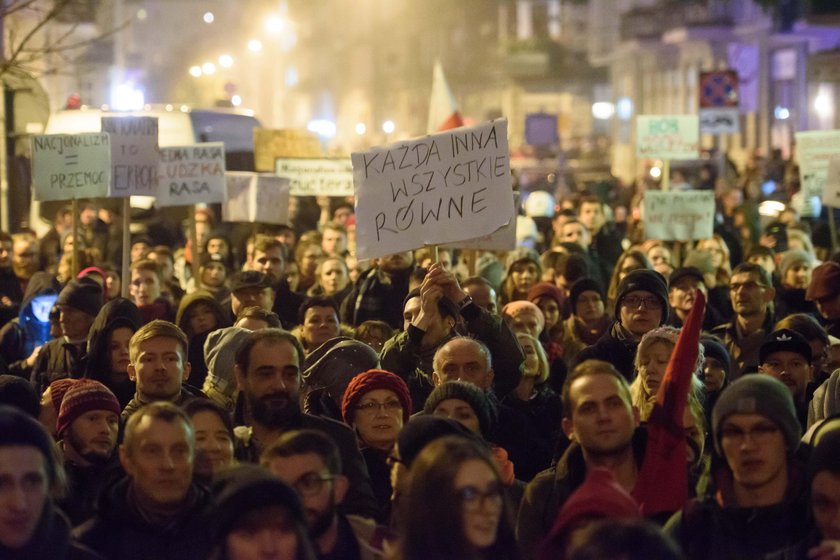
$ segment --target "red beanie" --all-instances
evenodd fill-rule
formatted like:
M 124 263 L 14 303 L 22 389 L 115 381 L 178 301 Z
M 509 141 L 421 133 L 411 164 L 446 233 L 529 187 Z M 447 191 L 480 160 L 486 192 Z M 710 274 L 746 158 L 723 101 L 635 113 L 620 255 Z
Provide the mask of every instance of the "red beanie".
M 617 483 L 612 472 L 606 468 L 598 467 L 589 467 L 587 473 L 585 481 L 566 501 L 558 514 L 548 538 L 543 544 L 541 558 L 548 558 L 547 554 L 566 538 L 569 530 L 577 521 L 587 518 L 615 518 L 622 519 L 642 517 L 639 506 L 627 491 Z
M 404 423 L 408 423 L 412 410 L 412 402 L 408 387 L 400 377 L 393 373 L 383 370 L 373 369 L 359 374 L 352 378 L 344 394 L 342 402 L 342 416 L 347 424 L 352 424 L 355 414 L 355 407 L 364 395 L 371 391 L 379 389 L 389 390 L 395 393 L 402 406 Z
M 63 399 L 68 390 L 78 381 L 77 379 L 67 378 L 61 378 L 50 383 L 49 387 L 53 406 L 57 415 L 60 410 Z
M 96 410 L 108 411 L 120 415 L 121 407 L 115 395 L 104 385 L 100 382 L 88 379 L 79 379 L 67 391 L 62 402 L 57 421 L 56 433 L 61 438 L 64 431 L 80 416 L 88 412 Z

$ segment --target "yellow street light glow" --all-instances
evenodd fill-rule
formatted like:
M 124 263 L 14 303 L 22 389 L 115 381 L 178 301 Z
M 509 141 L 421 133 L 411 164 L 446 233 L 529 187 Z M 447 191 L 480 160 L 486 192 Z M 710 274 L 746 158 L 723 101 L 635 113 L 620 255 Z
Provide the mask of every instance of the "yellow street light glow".
M 248 41 L 247 46 L 248 49 L 253 52 L 260 52 L 262 49 L 262 44 L 259 40 L 255 39 L 252 39 Z
M 203 64 L 201 68 L 204 74 L 211 75 L 215 73 L 216 69 L 215 65 L 211 62 L 207 62 Z
M 229 68 L 233 66 L 234 62 L 233 58 L 229 55 L 225 54 L 218 58 L 219 65 L 225 68 Z
M 201 67 L 196 65 L 197 66 L 192 66 L 189 70 L 190 75 L 194 77 L 199 77 L 201 76 L 203 72 Z
M 266 20 L 265 24 L 266 30 L 272 33 L 278 33 L 282 31 L 284 27 L 284 21 L 279 17 L 275 16 L 271 16 Z

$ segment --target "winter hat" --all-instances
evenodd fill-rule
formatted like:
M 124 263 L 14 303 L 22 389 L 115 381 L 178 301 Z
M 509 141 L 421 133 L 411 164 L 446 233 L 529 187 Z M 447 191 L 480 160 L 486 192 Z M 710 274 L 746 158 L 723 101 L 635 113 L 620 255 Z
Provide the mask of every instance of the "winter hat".
M 765 338 L 759 350 L 759 364 L 763 364 L 770 354 L 776 352 L 789 351 L 802 355 L 810 364 L 812 360 L 812 353 L 810 345 L 804 337 L 799 333 L 789 329 L 779 329 L 768 334 Z
M 704 274 L 697 268 L 690 266 L 686 266 L 675 269 L 671 274 L 668 280 L 669 289 L 675 285 L 680 280 L 684 278 L 693 278 L 705 284 Z
M 732 414 L 758 414 L 772 421 L 781 429 L 788 452 L 792 453 L 797 449 L 801 435 L 801 428 L 797 418 L 790 390 L 780 381 L 767 375 L 757 374 L 747 374 L 738 379 L 722 391 L 712 411 L 712 425 L 715 447 L 718 453 L 723 456 L 720 440 L 720 428 L 724 420 Z
M 44 428 L 37 420 L 20 409 L 10 405 L 0 405 L 0 448 L 14 446 L 29 446 L 37 448 L 41 453 L 47 466 L 46 470 L 51 484 L 55 482 L 56 466 L 56 454 L 54 450 L 54 441 Z
M 488 281 L 496 291 L 500 288 L 503 278 L 503 266 L 499 259 L 491 253 L 486 253 L 477 259 L 476 266 L 476 275 L 483 278 Z
M 91 411 L 105 411 L 112 412 L 118 416 L 121 412 L 121 407 L 115 395 L 104 385 L 97 381 L 89 379 L 80 379 L 67 390 L 62 401 L 57 420 L 56 429 L 57 436 L 62 437 L 64 431 L 80 416 Z
M 296 524 L 305 527 L 306 523 L 304 511 L 296 491 L 286 483 L 259 466 L 241 462 L 237 467 L 221 472 L 212 484 L 212 492 L 215 512 L 211 534 L 215 534 L 217 539 L 223 539 L 246 514 L 265 507 L 280 506 L 286 508 Z
M 514 264 L 524 261 L 530 261 L 536 265 L 538 272 L 538 276 L 541 276 L 542 267 L 538 254 L 532 249 L 524 247 L 519 247 L 509 252 L 505 261 L 505 277 L 510 276 L 511 269 Z
M 85 278 L 87 277 L 93 280 L 102 286 L 105 286 L 107 276 L 104 270 L 98 267 L 92 266 L 86 268 L 82 270 L 78 273 L 76 278 L 79 279 Z M 100 278 L 98 281 L 93 276 Z
M 642 517 L 640 507 L 633 497 L 617 482 L 612 472 L 604 467 L 591 467 L 587 469 L 585 481 L 568 498 L 559 512 L 552 529 L 552 535 L 561 536 L 579 520 L 587 518 L 610 518 L 633 519 Z
M 0 405 L 8 405 L 18 409 L 34 418 L 38 418 L 40 411 L 40 403 L 37 393 L 32 385 L 28 380 L 12 375 L 0 375 Z
M 815 475 L 823 470 L 829 470 L 836 474 L 840 472 L 840 429 L 836 428 L 832 428 L 821 433 L 818 442 L 813 446 L 809 456 L 808 469 L 808 478 L 811 482 Z
M 256 288 L 263 289 L 271 287 L 270 279 L 267 275 L 259 271 L 252 270 L 250 271 L 240 271 L 229 278 L 229 289 L 233 292 L 249 288 Z
M 572 312 L 575 312 L 577 302 L 582 293 L 589 291 L 594 291 L 599 294 L 603 302 L 604 299 L 603 290 L 597 281 L 591 278 L 582 278 L 574 283 L 571 288 L 569 297 L 571 305 Z
M 502 309 L 502 315 L 514 319 L 520 315 L 532 315 L 537 318 L 538 328 L 538 332 L 542 332 L 545 325 L 545 319 L 543 314 L 539 307 L 529 301 L 522 300 L 518 300 L 507 303 Z
M 96 316 L 103 305 L 103 289 L 93 279 L 71 279 L 61 291 L 56 302 L 56 306 L 67 306 L 72 307 L 91 316 Z
M 208 383 L 231 398 L 235 392 L 236 387 L 234 369 L 236 352 L 247 337 L 251 334 L 250 330 L 238 327 L 228 327 L 211 332 L 204 343 L 204 356 L 208 371 L 206 383 Z
M 708 336 L 710 337 L 701 337 L 700 343 L 703 346 L 705 358 L 714 358 L 720 362 L 724 369 L 726 379 L 730 379 L 732 366 L 731 361 L 731 356 L 723 344 L 719 340 L 714 337 Z
M 446 382 L 435 388 L 426 400 L 423 410 L 425 414 L 432 415 L 437 406 L 442 402 L 449 399 L 459 399 L 469 404 L 478 418 L 481 433 L 486 436 L 489 432 L 494 415 L 491 404 L 486 393 L 471 383 L 456 380 Z
M 539 239 L 539 231 L 536 223 L 533 218 L 521 215 L 516 217 L 515 231 L 516 241 L 518 245 L 524 245 L 528 243 L 532 243 Z
M 806 293 L 806 299 L 812 301 L 827 298 L 834 296 L 840 292 L 840 264 L 832 261 L 827 261 L 813 269 L 811 282 L 808 287 Z
M 61 378 L 50 383 L 49 388 L 51 396 L 51 400 L 56 414 L 60 411 L 63 400 L 68 390 L 79 381 L 78 379 L 68 378 Z
M 428 444 L 442 437 L 453 435 L 465 437 L 486 447 L 484 442 L 460 423 L 454 420 L 430 415 L 421 415 L 411 419 L 399 433 L 397 443 L 401 462 L 410 468 L 414 460 Z
M 619 320 L 621 303 L 625 296 L 631 292 L 636 291 L 648 291 L 659 299 L 662 312 L 661 315 L 660 325 L 667 319 L 669 310 L 668 305 L 668 292 L 666 282 L 663 276 L 659 273 L 653 270 L 647 269 L 639 269 L 630 271 L 619 284 L 614 313 L 615 320 Z
M 802 262 L 803 262 L 812 267 L 814 259 L 810 254 L 800 249 L 791 249 L 782 253 L 779 269 L 781 277 L 783 278 L 788 270 L 789 269 L 796 264 Z
M 547 297 L 553 299 L 557 304 L 559 309 L 562 311 L 566 298 L 564 292 L 554 284 L 547 282 L 541 282 L 531 287 L 526 295 L 528 300 L 536 305 L 539 299 Z
M 370 391 L 380 389 L 394 392 L 402 406 L 404 424 L 408 424 L 412 411 L 413 404 L 409 390 L 405 382 L 398 376 L 388 371 L 377 369 L 371 369 L 353 377 L 344 393 L 341 405 L 342 416 L 347 424 L 353 424 L 356 406 L 363 396 Z

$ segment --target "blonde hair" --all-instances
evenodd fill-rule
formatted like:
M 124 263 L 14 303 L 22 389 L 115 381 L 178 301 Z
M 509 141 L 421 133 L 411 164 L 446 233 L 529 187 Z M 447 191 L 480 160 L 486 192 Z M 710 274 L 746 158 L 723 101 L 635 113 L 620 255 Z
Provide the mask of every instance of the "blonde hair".
M 535 350 L 538 362 L 538 368 L 535 375 L 535 384 L 539 385 L 543 383 L 548 379 L 549 371 L 549 366 L 547 356 L 542 345 L 536 338 L 529 334 L 525 333 L 517 333 L 516 336 L 518 340 L 524 340 L 531 343 Z M 523 376 L 534 376 L 529 372 L 523 370 Z

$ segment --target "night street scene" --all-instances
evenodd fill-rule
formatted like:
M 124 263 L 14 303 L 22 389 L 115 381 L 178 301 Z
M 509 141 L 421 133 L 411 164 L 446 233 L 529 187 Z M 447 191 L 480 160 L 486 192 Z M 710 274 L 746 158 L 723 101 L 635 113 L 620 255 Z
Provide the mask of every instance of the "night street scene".
M 0 560 L 840 560 L 840 0 L 0 0 Z

